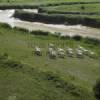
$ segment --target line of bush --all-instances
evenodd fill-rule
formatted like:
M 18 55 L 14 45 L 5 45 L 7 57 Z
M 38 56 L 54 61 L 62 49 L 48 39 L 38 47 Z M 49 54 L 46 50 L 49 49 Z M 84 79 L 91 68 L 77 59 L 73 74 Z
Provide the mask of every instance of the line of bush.
M 82 4 L 93 4 L 100 3 L 100 2 L 81 2 L 77 1 L 79 2 L 64 2 L 51 4 L 47 4 L 46 6 L 56 6 L 65 5 L 69 5 Z
M 100 13 L 96 12 L 75 12 L 65 11 L 67 12 L 63 11 L 59 11 L 53 10 L 51 11 L 45 8 L 46 7 L 42 8 L 44 7 L 39 7 L 38 10 L 39 13 L 43 13 L 52 14 L 67 14 L 80 15 L 80 14 L 83 15 L 100 15 Z
M 25 4 L 27 5 L 23 4 L 9 4 L 11 5 L 8 4 L 4 5 L 6 4 L 1 4 L 0 7 L 1 10 L 10 9 L 35 9 L 39 7 L 38 5 L 29 5 Z
M 42 4 L 38 6 L 41 7 L 47 7 L 52 6 L 50 7 L 55 6 L 68 5 L 73 5 L 86 4 L 96 4 L 100 3 L 99 1 L 95 2 L 97 1 L 91 2 L 81 2 L 77 1 L 79 2 L 62 2 L 54 3 Z
M 21 32 L 26 34 L 28 33 L 34 35 L 38 36 L 36 35 L 41 36 L 52 36 L 57 38 L 61 37 L 59 38 L 64 40 L 65 38 L 65 40 L 68 39 L 72 39 L 76 41 L 79 41 L 84 40 L 85 43 L 95 45 L 100 46 L 100 39 L 89 37 L 83 37 L 80 35 L 75 35 L 71 36 L 67 35 L 65 36 L 61 36 L 61 33 L 57 33 L 56 31 L 53 35 L 52 33 L 40 30 L 29 31 L 28 29 L 21 28 L 17 27 L 11 28 L 11 26 L 7 24 L 1 23 L 0 22 L 0 26 L 5 28 L 9 28 L 17 31 L 21 31 Z

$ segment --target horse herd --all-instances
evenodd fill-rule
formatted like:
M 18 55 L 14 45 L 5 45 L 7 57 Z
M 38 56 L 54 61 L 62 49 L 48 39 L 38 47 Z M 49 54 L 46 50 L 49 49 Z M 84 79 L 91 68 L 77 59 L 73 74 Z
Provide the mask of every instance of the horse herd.
M 83 47 L 79 45 L 77 48 L 73 49 L 69 47 L 66 48 L 66 50 L 62 48 L 57 48 L 54 44 L 50 43 L 48 46 L 48 51 L 47 49 L 46 55 L 47 55 L 52 59 L 56 59 L 57 57 L 61 58 L 65 58 L 66 56 L 71 57 L 84 58 L 86 56 L 88 56 L 92 58 L 96 57 L 96 53 Z M 33 53 L 38 56 L 42 56 L 43 55 L 43 51 L 42 48 L 38 47 L 40 46 L 35 46 L 34 49 Z

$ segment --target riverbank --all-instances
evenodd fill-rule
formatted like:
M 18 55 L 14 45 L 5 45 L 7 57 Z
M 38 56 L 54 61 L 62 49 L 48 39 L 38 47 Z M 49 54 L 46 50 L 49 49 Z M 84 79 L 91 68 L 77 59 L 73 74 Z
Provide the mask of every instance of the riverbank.
M 69 1 L 63 2 L 64 1 L 60 2 L 62 1 L 57 2 L 55 1 L 56 2 L 51 2 L 50 4 L 50 2 L 42 4 L 37 3 L 36 5 L 36 3 L 32 4 L 34 3 L 26 4 L 21 3 L 19 4 L 15 3 L 11 3 L 5 4 L 7 3 L 1 4 L 0 5 L 0 9 L 6 9 L 4 10 L 9 9 L 36 9 L 38 10 L 38 14 L 34 14 L 21 11 L 16 11 L 15 13 L 15 17 L 18 18 L 18 17 L 22 20 L 30 21 L 35 22 L 40 22 L 50 24 L 58 24 L 71 25 L 75 25 L 80 24 L 86 26 L 98 28 L 100 28 L 100 19 L 99 14 L 100 16 L 100 10 L 98 9 L 100 4 L 100 2 L 96 1 L 97 0 L 93 1 L 89 0 L 91 1 L 73 1 L 67 2 Z M 91 10 L 92 8 L 92 12 Z
M 20 18 L 18 19 L 34 22 L 40 22 L 50 24 L 59 24 L 72 25 L 83 24 L 81 25 L 88 26 L 98 28 L 100 28 L 100 20 L 92 19 L 94 18 L 84 17 L 83 15 L 83 17 L 79 15 L 75 16 L 69 15 L 64 16 L 66 15 L 54 14 L 41 13 L 35 14 L 36 13 L 31 13 L 20 10 L 16 10 L 14 15 L 12 15 L 16 18 Z
M 78 41 L 87 43 L 88 45 L 88 43 L 94 46 L 99 46 L 100 43 L 100 39 L 93 38 L 89 37 L 83 37 L 80 35 L 75 34 L 77 35 L 66 35 L 64 36 L 60 33 L 54 33 L 56 34 L 47 31 L 35 30 L 31 30 L 31 31 L 27 29 L 19 27 L 12 27 L 8 24 L 0 23 L 0 26 L 6 28 L 11 29 L 17 31 L 21 31 L 23 33 L 27 33 L 31 35 L 39 36 L 50 37 L 58 38 L 62 40 L 68 40 L 66 39 L 71 40 Z
M 71 25 L 55 24 L 47 24 L 38 22 L 34 22 L 17 19 L 13 17 L 12 17 L 15 11 L 14 9 L 10 10 L 0 10 L 0 22 L 9 24 L 11 27 L 17 27 L 26 29 L 30 31 L 40 30 L 43 31 L 50 32 L 54 34 L 59 33 L 61 33 L 62 36 L 67 36 L 65 35 L 69 36 L 73 36 L 78 35 L 83 37 L 87 37 L 100 39 L 100 29 L 88 27 L 80 25 Z M 31 10 L 33 9 L 30 10 L 30 9 L 27 11 L 37 13 L 37 10 L 35 9 Z

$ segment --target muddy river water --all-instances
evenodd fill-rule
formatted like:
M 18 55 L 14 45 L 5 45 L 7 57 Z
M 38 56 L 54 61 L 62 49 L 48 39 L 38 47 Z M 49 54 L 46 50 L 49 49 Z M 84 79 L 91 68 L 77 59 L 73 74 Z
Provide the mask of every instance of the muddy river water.
M 8 24 L 12 26 L 10 27 L 16 27 L 14 26 L 18 27 L 25 28 L 29 30 L 30 31 L 34 30 L 38 30 L 49 31 L 53 33 L 58 32 L 59 32 L 63 35 L 68 35 L 72 36 L 78 34 L 76 35 L 81 35 L 85 37 L 88 37 L 86 36 L 90 37 L 99 38 L 100 40 L 100 29 L 94 28 L 89 27 L 80 25 L 67 25 L 69 26 L 65 25 L 62 25 L 48 24 L 41 23 L 37 22 L 33 22 L 23 21 L 19 19 L 17 19 L 11 16 L 14 14 L 15 10 L 13 9 L 11 10 L 0 10 L 0 23 L 8 23 Z M 25 11 L 37 13 L 37 10 L 35 9 L 33 10 L 27 10 Z

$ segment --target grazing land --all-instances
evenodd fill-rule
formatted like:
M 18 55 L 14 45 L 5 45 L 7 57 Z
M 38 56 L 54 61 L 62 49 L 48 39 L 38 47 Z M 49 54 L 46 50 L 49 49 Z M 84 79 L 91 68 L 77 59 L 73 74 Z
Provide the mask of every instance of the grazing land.
M 23 4 L 27 3 L 30 4 L 28 3 L 38 4 L 42 4 L 55 3 L 68 2 L 98 2 L 98 0 L 69 0 L 71 1 L 67 0 L 27 0 L 29 1 L 25 0 L 1 0 L 0 2 L 3 3 L 13 3 L 14 4 L 19 3 L 23 3 Z
M 100 6 L 99 8 L 100 4 L 100 3 L 94 4 L 96 3 L 92 4 L 77 4 L 73 6 L 74 5 L 63 5 L 51 7 L 46 7 L 47 10 L 53 11 L 57 11 L 60 12 L 58 11 L 63 12 L 81 12 L 79 13 L 84 12 L 88 12 L 88 13 L 90 12 L 94 12 L 99 14 L 100 12 Z
M 58 15 L 66 16 L 65 17 L 65 19 L 72 19 L 72 21 L 74 17 L 75 18 L 74 21 L 76 18 L 77 22 L 81 20 L 81 23 L 86 24 L 84 23 L 89 24 L 87 23 L 91 22 L 91 26 L 90 24 L 91 27 L 93 23 L 92 23 L 93 21 L 95 25 L 96 23 L 98 24 L 93 26 L 96 27 L 94 26 L 99 26 L 100 22 L 100 6 L 99 8 L 100 4 L 100 3 L 85 4 L 79 4 L 81 3 L 77 4 L 73 5 L 74 4 L 70 5 L 64 5 L 52 6 L 54 7 L 51 6 L 47 7 L 43 7 L 40 9 L 40 13 L 45 13 L 49 15 L 53 15 L 51 16 L 59 14 Z
M 56 35 L 52 34 L 49 32 L 44 32 L 39 30 L 30 32 L 28 30 L 14 27 L 15 28 L 11 28 L 9 25 L 5 24 L 0 24 L 0 100 L 96 100 L 94 95 L 93 88 L 95 84 L 97 79 L 100 78 L 100 40 L 92 38 L 84 38 L 80 36 L 75 36 L 71 37 L 67 36 L 60 36 L 60 33 L 56 33 Z M 22 8 L 26 7 L 23 5 L 28 5 L 28 7 L 32 6 L 36 6 L 39 10 L 39 14 L 42 15 L 42 14 L 46 16 L 47 20 L 49 20 L 51 16 L 58 16 L 58 19 L 60 18 L 59 16 L 64 16 L 63 18 L 71 21 L 77 19 L 77 21 L 82 21 L 83 23 L 86 18 L 87 23 L 93 21 L 98 26 L 100 26 L 100 3 L 95 3 L 99 1 L 97 0 L 70 0 L 73 3 L 74 2 L 91 2 L 87 4 L 78 3 L 80 4 L 71 4 L 71 5 L 65 3 L 69 1 L 69 0 L 4 0 L 0 0 L 0 8 L 5 7 L 5 8 L 9 6 L 14 7 L 13 5 L 18 5 L 15 7 Z M 60 58 L 58 55 L 55 59 L 50 58 L 48 54 L 48 49 L 49 47 L 49 43 L 54 44 L 55 51 L 57 48 L 61 48 L 65 50 L 69 48 L 73 49 L 74 55 L 69 57 L 66 53 L 64 58 Z M 94 55 L 90 56 L 89 54 L 82 54 L 85 56 L 79 57 L 77 56 L 75 52 L 78 47 L 84 47 L 86 51 L 87 50 L 91 51 Z M 42 52 L 41 56 L 35 55 L 34 50 L 36 46 L 41 48 Z M 93 26 L 93 23 L 89 23 L 92 24 Z
M 69 100 L 80 100 L 84 98 L 86 100 L 94 100 L 93 98 L 95 97 L 91 96 L 92 92 L 88 91 L 89 90 L 85 88 L 75 84 L 76 83 L 72 83 L 72 81 L 71 77 L 68 77 L 66 80 L 51 72 L 42 72 L 29 66 L 24 64 L 24 65 L 19 62 L 13 60 L 8 58 L 7 55 L 0 55 L 0 91 L 1 89 L 0 94 L 1 94 L 0 97 L 1 100 L 23 100 L 21 99 L 28 100 L 55 100 L 66 100 L 66 98 Z
M 74 85 L 83 87 L 82 89 L 83 91 L 85 87 L 90 94 L 93 93 L 92 88 L 94 84 L 96 79 L 100 76 L 100 71 L 99 73 L 100 68 L 100 64 L 99 60 L 100 54 L 100 45 L 97 43 L 83 39 L 79 40 L 81 41 L 77 41 L 74 39 L 61 39 L 57 37 L 50 35 L 36 35 L 38 32 L 34 32 L 30 33 L 24 30 L 20 29 L 15 29 L 17 28 L 12 29 L 7 26 L 0 24 L 0 53 L 3 54 L 8 55 L 8 58 L 16 61 L 20 61 L 23 65 L 24 63 L 26 67 L 24 67 L 16 69 L 16 67 L 13 69 L 8 67 L 13 67 L 13 64 L 9 65 L 9 63 L 4 61 L 5 63 L 2 64 L 2 60 L 1 59 L 0 72 L 0 90 L 2 90 L 0 94 L 0 98 L 4 100 L 8 97 L 9 98 L 18 98 L 19 100 L 23 99 L 26 100 L 30 98 L 30 100 L 40 100 L 39 96 L 40 98 L 44 100 L 44 98 L 48 98 L 48 100 L 53 100 L 53 99 L 57 100 L 61 100 L 60 97 L 63 100 L 67 100 L 65 99 L 68 98 L 68 100 L 80 100 L 84 97 L 77 97 L 73 95 L 69 92 L 65 93 L 63 93 L 63 89 L 56 88 L 55 86 L 56 82 L 53 82 L 53 84 L 47 80 L 44 80 L 42 74 L 45 76 L 42 72 L 50 73 L 51 76 L 53 72 L 54 73 L 61 77 L 65 80 L 70 84 L 71 81 Z M 60 47 L 66 49 L 66 47 L 77 48 L 78 45 L 84 46 L 84 47 L 93 51 L 97 54 L 97 58 L 85 57 L 84 58 L 70 57 L 67 56 L 63 59 L 59 58 L 55 59 L 50 59 L 46 54 L 47 49 L 49 43 L 53 43 L 58 47 Z M 40 46 L 43 50 L 43 54 L 42 56 L 38 56 L 33 54 L 34 46 Z M 88 96 L 88 99 L 85 100 L 91 100 L 95 97 L 92 96 Z M 36 72 L 32 71 L 31 70 L 32 68 L 37 70 Z M 14 64 L 15 66 L 19 66 L 15 63 Z M 37 72 L 38 70 L 40 73 Z M 11 92 L 8 91 L 12 90 L 11 91 Z M 76 90 L 75 91 L 77 94 Z

